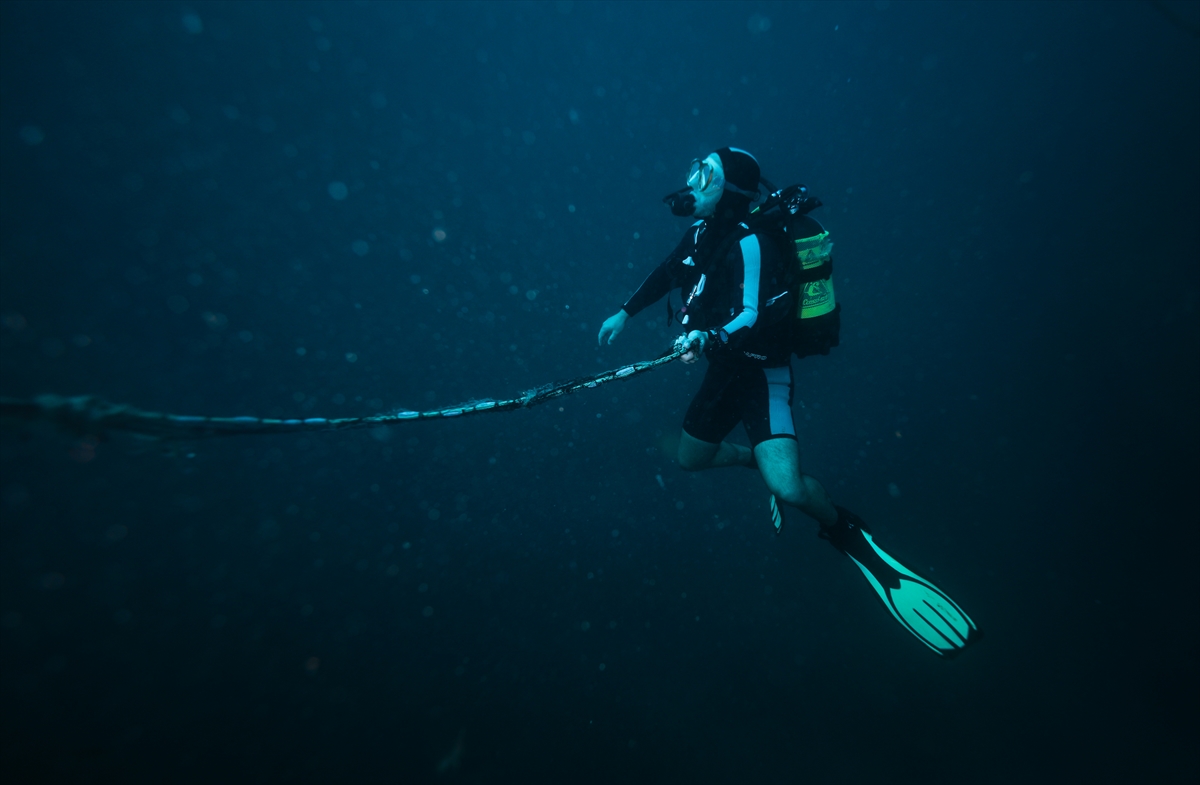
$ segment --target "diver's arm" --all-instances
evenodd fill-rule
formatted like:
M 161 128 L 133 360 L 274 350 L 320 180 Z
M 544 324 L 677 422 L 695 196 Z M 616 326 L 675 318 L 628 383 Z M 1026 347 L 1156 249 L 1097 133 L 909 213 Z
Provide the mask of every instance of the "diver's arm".
M 629 317 L 636 314 L 668 293 L 675 283 L 669 267 L 673 257 L 669 257 L 652 272 L 619 312 L 610 317 L 603 323 L 597 339 L 601 345 L 611 344 L 623 329 Z
M 659 266 L 654 269 L 637 290 L 624 305 L 622 309 L 628 316 L 634 316 L 648 306 L 656 302 L 673 289 L 679 286 L 681 278 L 690 269 L 694 269 L 691 254 L 703 223 L 698 221 L 688 231 L 672 251 Z
M 689 235 L 685 235 L 675 249 L 647 277 L 618 313 L 606 320 L 602 326 L 599 336 L 600 343 L 611 343 L 622 330 L 627 319 L 660 299 L 678 285 L 678 278 L 684 269 L 685 259 L 687 264 L 691 263 L 687 250 L 689 246 Z M 702 222 L 698 222 L 692 227 L 700 226 Z M 699 232 L 697 228 L 693 235 Z
M 622 307 L 622 311 L 629 316 L 634 316 L 642 310 L 660 299 L 673 288 L 673 276 L 669 267 L 673 259 L 669 258 L 653 270 L 637 290 Z

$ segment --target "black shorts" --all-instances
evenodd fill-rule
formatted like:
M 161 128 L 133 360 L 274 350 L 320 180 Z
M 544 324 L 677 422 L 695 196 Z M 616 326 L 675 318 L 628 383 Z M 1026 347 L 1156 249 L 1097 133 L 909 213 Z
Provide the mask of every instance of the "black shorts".
M 792 366 L 762 368 L 747 364 L 710 362 L 700 389 L 688 408 L 682 429 L 694 438 L 712 444 L 721 443 L 739 421 L 743 422 L 752 447 L 773 438 L 797 438 L 791 409 L 793 382 Z

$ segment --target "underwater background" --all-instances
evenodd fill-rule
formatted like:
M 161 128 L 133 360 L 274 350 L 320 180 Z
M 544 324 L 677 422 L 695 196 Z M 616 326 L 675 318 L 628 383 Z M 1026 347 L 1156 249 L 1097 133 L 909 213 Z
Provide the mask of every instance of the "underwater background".
M 1200 17 L 1195 3 L 32 3 L 0 2 L 0 395 L 85 394 L 178 414 L 338 417 L 496 397 L 658 356 L 678 334 L 659 305 L 637 316 L 613 345 L 597 348 L 596 331 L 674 246 L 685 227 L 660 201 L 682 185 L 690 161 L 726 144 L 749 149 L 775 184 L 804 182 L 826 205 L 815 213 L 834 238 L 843 340 L 830 356 L 794 361 L 803 467 L 871 525 L 881 546 L 946 589 L 985 631 L 985 640 L 951 662 L 937 658 L 889 617 L 857 569 L 797 513 L 776 538 L 761 478 L 743 470 L 687 475 L 674 464 L 679 427 L 703 368 L 678 364 L 526 411 L 340 433 L 243 437 L 163 444 L 114 435 L 103 441 L 15 422 L 0 437 L 0 774 L 6 782 L 796 782 L 841 783 L 1194 782 L 1200 774 L 1200 403 Z

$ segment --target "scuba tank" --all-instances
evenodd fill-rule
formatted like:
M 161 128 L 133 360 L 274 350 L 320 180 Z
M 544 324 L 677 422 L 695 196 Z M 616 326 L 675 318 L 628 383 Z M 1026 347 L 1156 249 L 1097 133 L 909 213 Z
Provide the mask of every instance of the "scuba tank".
M 840 307 L 836 302 L 832 278 L 832 243 L 827 230 L 807 214 L 823 204 L 810 194 L 804 185 L 793 185 L 772 193 L 753 211 L 749 225 L 752 231 L 769 231 L 774 228 L 774 233 L 783 246 L 786 262 L 782 277 L 787 291 L 768 302 L 790 307 L 793 354 L 799 357 L 826 353 L 839 344 L 840 322 Z

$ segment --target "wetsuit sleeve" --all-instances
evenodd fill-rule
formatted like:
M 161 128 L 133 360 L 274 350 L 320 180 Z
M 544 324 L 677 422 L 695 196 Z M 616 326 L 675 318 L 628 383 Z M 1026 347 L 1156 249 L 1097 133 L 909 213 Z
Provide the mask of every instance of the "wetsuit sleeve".
M 741 302 L 734 306 L 733 318 L 716 330 L 714 337 L 723 344 L 736 347 L 755 331 L 759 321 L 761 284 L 764 248 L 756 235 L 751 234 L 745 237 L 730 251 L 729 260 L 734 270 L 730 280 L 736 291 L 741 291 Z
M 700 223 L 693 226 L 667 258 L 652 272 L 624 305 L 623 309 L 629 316 L 633 316 L 648 306 L 656 302 L 673 289 L 680 285 L 680 279 L 685 270 L 684 260 L 688 255 L 695 242 L 693 235 Z
M 631 317 L 663 297 L 673 288 L 673 277 L 669 268 L 672 260 L 670 256 L 652 272 L 623 306 L 623 310 Z

